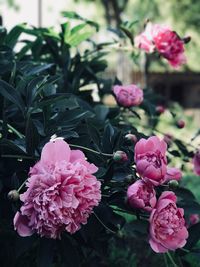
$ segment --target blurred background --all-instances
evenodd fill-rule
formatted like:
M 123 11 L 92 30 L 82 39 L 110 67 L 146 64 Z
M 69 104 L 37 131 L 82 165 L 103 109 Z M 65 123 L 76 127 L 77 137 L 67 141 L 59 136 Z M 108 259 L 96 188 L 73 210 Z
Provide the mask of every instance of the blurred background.
M 199 31 L 200 21 L 200 2 L 197 0 L 166 0 L 163 7 L 163 0 L 63 0 L 53 1 L 55 0 L 0 0 L 0 6 L 1 22 L 6 28 L 11 29 L 14 25 L 24 22 L 34 26 L 45 27 L 53 26 L 58 27 L 63 20 L 62 15 L 62 11 L 74 11 L 82 16 L 95 21 L 100 24 L 103 29 L 109 28 L 113 30 L 119 26 L 123 21 L 137 21 L 141 31 L 147 18 L 155 22 L 169 25 L 178 32 L 181 37 L 190 36 L 191 40 L 190 44 L 186 47 L 187 63 L 181 70 L 175 71 L 162 61 L 154 58 L 142 58 L 143 62 L 140 62 L 145 70 L 146 77 L 144 77 L 137 66 L 133 66 L 131 59 L 118 52 L 117 70 L 117 74 L 120 79 L 126 83 L 133 82 L 145 85 L 146 82 L 157 91 L 166 97 L 167 100 L 174 100 L 179 102 L 186 109 L 188 113 L 194 115 L 196 122 L 200 116 L 198 111 L 194 112 L 200 105 L 200 66 L 198 58 L 200 51 L 199 41 L 200 41 Z M 112 31 L 107 32 L 101 31 L 97 38 L 101 41 L 107 41 L 112 38 Z M 115 72 L 116 66 L 115 60 L 111 58 L 108 72 L 112 73 Z

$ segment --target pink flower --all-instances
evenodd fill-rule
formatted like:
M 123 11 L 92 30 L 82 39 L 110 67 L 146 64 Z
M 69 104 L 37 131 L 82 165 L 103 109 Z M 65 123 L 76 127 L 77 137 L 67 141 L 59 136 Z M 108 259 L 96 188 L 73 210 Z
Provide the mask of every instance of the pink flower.
M 156 51 L 162 56 L 167 59 L 169 63 L 172 67 L 177 68 L 186 63 L 186 58 L 184 54 L 184 40 L 183 40 L 178 36 L 176 32 L 173 31 L 168 27 L 156 24 L 148 23 L 145 29 L 145 31 L 135 38 L 135 43 L 137 47 L 143 50 L 147 53 L 151 53 L 155 51 Z
M 152 186 L 145 183 L 141 180 L 139 180 L 137 181 L 128 187 L 127 194 L 128 202 L 131 207 L 135 208 L 139 208 L 143 209 L 147 211 L 150 211 L 155 207 L 156 203 L 156 195 L 155 191 Z
M 190 224 L 192 225 L 197 224 L 200 220 L 200 218 L 198 214 L 191 214 L 189 218 Z
M 117 100 L 118 104 L 124 107 L 131 107 L 140 105 L 143 100 L 143 92 L 140 88 L 133 84 L 131 85 L 124 86 L 122 85 L 116 85 L 113 87 L 113 91 Z
M 168 167 L 167 170 L 165 177 L 165 182 L 167 182 L 171 180 L 181 181 L 179 180 L 182 178 L 182 174 L 180 170 L 177 168 L 172 168 Z
M 52 238 L 60 238 L 62 232 L 66 230 L 68 232 L 72 234 L 79 230 L 82 224 L 86 224 L 89 216 L 92 212 L 94 207 L 98 205 L 101 198 L 100 183 L 93 174 L 97 171 L 97 167 L 93 164 L 87 162 L 83 153 L 79 150 L 71 150 L 68 144 L 59 138 L 49 142 L 43 147 L 40 161 L 34 165 L 34 167 L 30 169 L 29 176 L 26 186 L 28 187 L 27 191 L 19 196 L 23 204 L 19 212 L 16 213 L 14 220 L 14 226 L 20 236 L 27 236 L 31 235 L 35 232 L 41 236 Z
M 162 140 L 155 136 L 153 136 L 147 139 L 147 140 L 142 138 L 136 143 L 135 150 L 135 160 L 137 172 L 138 172 L 143 180 L 156 186 L 161 184 L 165 182 L 165 176 L 167 172 L 167 161 L 165 153 L 166 155 L 167 144 Z
M 185 225 L 185 221 L 183 217 L 185 211 L 181 208 L 177 208 L 176 203 L 176 196 L 173 192 L 167 191 L 163 192 L 157 202 L 156 208 L 152 210 L 150 218 L 150 238 L 149 242 L 151 247 L 155 252 L 160 253 L 164 253 L 170 250 L 176 250 L 177 248 L 181 248 L 186 244 L 186 240 L 188 237 L 188 232 Z
M 150 53 L 154 52 L 155 48 L 155 46 L 153 42 L 152 28 L 152 24 L 151 23 L 147 23 L 145 30 L 140 35 L 136 36 L 134 42 L 135 42 L 135 46 L 139 48 L 140 49 L 144 50 L 146 53 Z
M 194 172 L 196 175 L 200 175 L 200 150 L 198 150 L 195 154 L 193 158 L 193 162 Z

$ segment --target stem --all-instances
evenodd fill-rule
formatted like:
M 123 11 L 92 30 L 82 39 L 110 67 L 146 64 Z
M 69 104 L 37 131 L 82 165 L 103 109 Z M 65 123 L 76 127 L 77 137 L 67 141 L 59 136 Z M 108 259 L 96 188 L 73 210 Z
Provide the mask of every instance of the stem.
M 114 234 L 116 234 L 116 232 L 115 232 L 106 226 L 97 215 L 93 210 L 93 213 L 99 222 L 103 225 L 105 229 Z
M 168 267 L 169 267 L 167 260 L 167 258 L 165 254 L 163 254 L 164 258 L 165 266 Z
M 72 144 L 68 144 L 72 147 L 80 148 L 91 152 L 92 152 L 96 154 L 103 155 L 109 157 L 113 157 L 113 154 L 110 154 L 99 152 L 95 150 L 85 147 L 78 145 Z
M 30 156 L 18 155 L 3 154 L 1 156 L 5 158 L 10 158 L 25 159 L 33 159 L 31 160 L 36 159 L 38 158 L 34 158 Z
M 170 260 L 172 264 L 174 267 L 178 267 L 178 265 L 177 265 L 169 252 L 166 252 L 166 254 Z
M 8 129 L 9 129 L 13 132 L 21 139 L 25 136 L 23 135 L 19 132 L 13 127 L 9 124 L 7 122 L 7 125 Z M 3 124 L 3 122 L 1 119 L 0 122 L 1 123 Z
M 21 185 L 17 190 L 18 194 L 19 193 L 21 189 L 22 189 L 26 182 L 27 182 L 28 178 L 21 184 Z

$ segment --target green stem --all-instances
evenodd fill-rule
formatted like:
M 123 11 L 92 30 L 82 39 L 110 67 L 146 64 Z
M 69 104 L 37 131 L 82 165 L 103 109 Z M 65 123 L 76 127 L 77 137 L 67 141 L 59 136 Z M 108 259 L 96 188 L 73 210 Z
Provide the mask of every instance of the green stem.
M 172 264 L 174 267 L 178 267 L 178 265 L 177 265 L 169 252 L 166 252 L 166 254 L 170 260 Z
M 72 147 L 74 147 L 86 150 L 94 153 L 99 155 L 103 155 L 109 157 L 113 157 L 113 154 L 109 154 L 101 152 L 96 151 L 92 149 L 78 145 L 72 144 L 68 144 Z
M 33 160 L 38 158 L 34 158 L 30 156 L 20 155 L 15 155 L 5 154 L 0 155 L 5 158 L 10 158 L 25 159 L 32 159 Z
M 17 190 L 18 194 L 19 193 L 27 181 L 29 179 L 27 178 L 21 185 Z
M 116 234 L 116 232 L 115 232 L 106 226 L 97 215 L 93 210 L 93 213 L 97 219 L 104 227 L 104 228 L 113 234 Z
M 169 267 L 167 260 L 167 258 L 165 254 L 163 254 L 164 258 L 165 266 L 168 267 Z

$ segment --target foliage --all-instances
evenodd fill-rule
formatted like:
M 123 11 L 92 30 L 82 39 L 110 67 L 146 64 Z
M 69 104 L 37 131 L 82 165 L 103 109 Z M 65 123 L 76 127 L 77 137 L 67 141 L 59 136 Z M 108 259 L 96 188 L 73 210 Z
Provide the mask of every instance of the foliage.
M 1 153 L 0 170 L 0 242 L 1 246 L 0 259 L 2 267 L 23 266 L 32 267 L 89 266 L 121 266 L 130 263 L 126 266 L 142 266 L 143 255 L 138 257 L 139 251 L 144 250 L 148 264 L 155 264 L 154 258 L 161 260 L 161 256 L 155 257 L 150 250 L 147 240 L 148 215 L 141 211 L 132 209 L 126 204 L 126 192 L 128 185 L 138 178 L 134 164 L 134 144 L 129 142 L 124 138 L 127 133 L 135 134 L 138 139 L 150 135 L 157 134 L 156 127 L 160 118 L 156 112 L 156 105 L 162 100 L 149 89 L 145 89 L 145 100 L 141 108 L 127 109 L 105 106 L 103 101 L 105 96 L 111 93 L 112 85 L 120 82 L 116 79 L 105 79 L 102 75 L 107 66 L 105 47 L 109 48 L 109 44 L 97 44 L 89 38 L 100 28 L 97 24 L 68 12 L 63 15 L 77 19 L 77 25 L 72 27 L 69 18 L 62 25 L 59 33 L 52 28 L 31 28 L 25 24 L 18 25 L 8 32 L 2 27 L 0 33 L 0 101 L 1 105 L 0 116 L 0 129 L 1 133 L 0 144 Z M 13 228 L 13 218 L 20 205 L 20 201 L 14 202 L 8 200 L 7 196 L 10 191 L 18 188 L 26 180 L 30 167 L 34 165 L 40 156 L 41 149 L 50 139 L 53 134 L 64 137 L 69 144 L 82 146 L 89 161 L 98 166 L 99 170 L 96 175 L 102 184 L 102 201 L 85 225 L 75 235 L 63 234 L 61 240 L 52 240 L 40 238 L 36 235 L 27 238 L 19 237 Z M 191 192 L 185 188 L 179 187 L 174 189 L 179 198 L 179 205 L 185 209 L 186 218 L 193 213 L 200 213 L 200 206 Z M 200 236 L 195 234 L 200 231 L 200 223 L 190 228 L 190 236 L 185 249 L 176 251 L 174 255 L 176 262 L 187 262 L 185 258 L 190 252 L 199 256 L 199 250 L 195 247 Z M 182 158 L 185 162 L 189 161 L 193 153 L 182 140 L 176 140 L 169 151 L 169 161 L 172 157 Z M 111 154 L 118 150 L 124 151 L 128 156 L 128 162 L 116 163 L 112 158 L 102 153 Z M 117 265 L 113 264 L 114 251 L 113 247 L 127 248 L 125 263 L 117 259 Z M 19 41 L 22 33 L 33 36 L 34 40 L 26 39 Z M 99 99 L 94 102 L 93 95 L 94 87 L 98 88 Z M 159 194 L 165 189 L 162 185 L 159 189 Z M 123 26 L 124 38 L 128 34 Z M 98 152 L 95 154 L 89 148 Z M 18 43 L 22 44 L 19 50 Z M 144 129 L 148 124 L 148 130 Z

